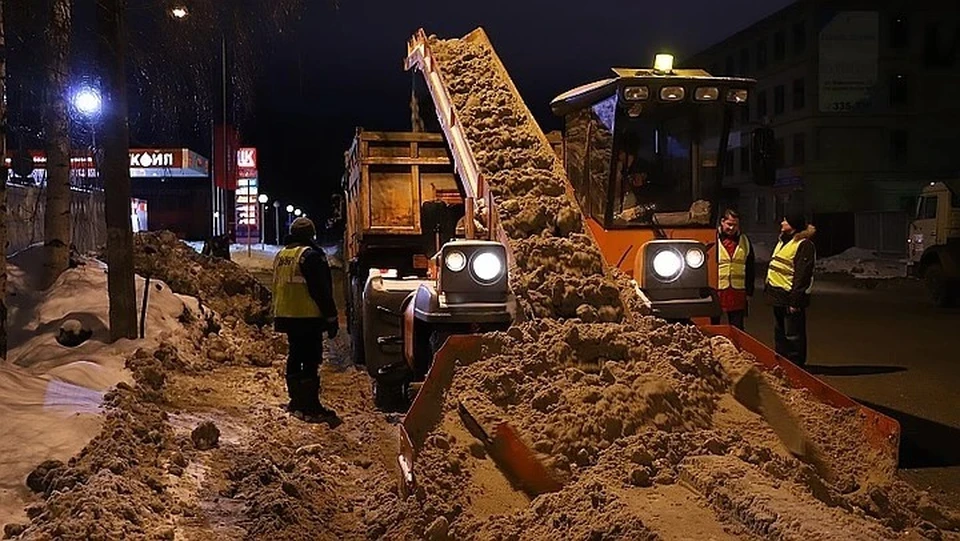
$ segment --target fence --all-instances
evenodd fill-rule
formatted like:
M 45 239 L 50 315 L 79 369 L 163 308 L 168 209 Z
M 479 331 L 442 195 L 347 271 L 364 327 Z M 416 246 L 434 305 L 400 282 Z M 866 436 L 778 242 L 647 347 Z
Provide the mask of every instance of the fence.
M 894 256 L 906 256 L 906 242 L 908 234 L 908 223 L 909 219 L 907 213 L 902 211 L 866 211 L 856 213 L 855 220 L 856 246 L 863 249 L 872 250 L 880 254 Z
M 7 239 L 6 254 L 10 255 L 31 245 L 43 241 L 44 215 L 45 206 L 44 202 L 45 194 L 42 187 L 34 185 L 22 185 L 10 183 L 7 187 L 7 203 L 8 207 L 7 224 Z M 71 191 L 72 242 L 80 252 L 94 251 L 106 243 L 105 209 L 104 192 L 80 189 L 73 187 Z

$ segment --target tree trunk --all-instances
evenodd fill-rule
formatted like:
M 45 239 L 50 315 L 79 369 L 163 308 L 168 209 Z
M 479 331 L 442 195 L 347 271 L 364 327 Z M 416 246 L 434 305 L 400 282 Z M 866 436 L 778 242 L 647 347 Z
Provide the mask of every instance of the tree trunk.
M 6 324 L 7 316 L 6 295 L 7 269 L 6 255 L 7 239 L 7 207 L 6 188 L 8 173 L 4 160 L 0 164 L 0 249 L 0 291 L 0 357 L 7 358 L 7 333 Z M 3 2 L 0 0 L 0 155 L 5 158 L 7 149 L 6 140 L 7 119 L 6 108 L 6 64 L 5 31 L 3 16 Z
M 69 248 L 71 243 L 70 190 L 69 179 L 70 163 L 69 119 L 67 102 L 68 84 L 68 64 L 71 29 L 71 0 L 50 0 L 47 24 L 46 87 L 44 121 L 47 164 L 46 199 L 44 219 L 44 270 L 39 284 L 41 289 L 48 289 L 69 266 Z
M 107 252 L 110 338 L 116 340 L 123 338 L 135 339 L 137 335 L 137 322 L 133 256 L 133 244 L 131 220 L 131 188 L 129 172 L 129 135 L 125 64 L 125 0 L 99 0 L 97 4 L 97 26 L 99 37 L 99 64 L 103 72 L 103 161 L 101 170 L 103 175 L 106 200 Z

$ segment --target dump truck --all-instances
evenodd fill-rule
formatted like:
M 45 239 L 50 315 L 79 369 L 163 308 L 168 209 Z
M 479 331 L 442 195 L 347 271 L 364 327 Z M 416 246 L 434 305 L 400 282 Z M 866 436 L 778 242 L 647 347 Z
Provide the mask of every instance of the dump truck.
M 931 299 L 936 306 L 943 307 L 954 306 L 960 299 L 960 180 L 931 181 L 927 186 L 923 187 L 917 201 L 915 217 L 910 223 L 907 243 L 908 265 L 910 274 L 923 279 Z

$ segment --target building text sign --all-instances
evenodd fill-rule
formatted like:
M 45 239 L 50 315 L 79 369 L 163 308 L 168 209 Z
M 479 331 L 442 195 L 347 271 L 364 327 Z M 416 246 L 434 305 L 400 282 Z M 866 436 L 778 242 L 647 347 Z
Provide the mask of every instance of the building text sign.
M 819 111 L 840 113 L 866 111 L 872 104 L 872 97 L 878 76 L 879 30 L 879 13 L 874 11 L 845 11 L 836 13 L 819 32 Z

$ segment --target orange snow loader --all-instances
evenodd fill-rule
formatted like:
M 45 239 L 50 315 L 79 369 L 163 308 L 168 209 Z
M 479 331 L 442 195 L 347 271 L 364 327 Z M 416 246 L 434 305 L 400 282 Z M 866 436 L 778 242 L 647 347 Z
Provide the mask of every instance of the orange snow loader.
M 668 320 L 696 324 L 707 334 L 724 336 L 755 360 L 755 368 L 735 380 L 734 396 L 750 409 L 762 414 L 791 452 L 821 468 L 796 418 L 765 382 L 762 371 L 779 370 L 794 387 L 805 389 L 828 405 L 859 408 L 872 446 L 895 458 L 901 432 L 896 421 L 860 405 L 779 356 L 757 340 L 731 326 L 709 326 L 710 317 L 720 313 L 717 295 L 716 221 L 719 204 L 737 195 L 721 185 L 732 125 L 755 85 L 754 79 L 715 77 L 700 69 L 674 69 L 670 55 L 659 55 L 653 69 L 614 69 L 611 77 L 569 91 L 552 100 L 551 109 L 565 120 L 564 135 L 547 137 L 536 123 L 483 30 L 478 28 L 460 40 L 482 48 L 493 60 L 493 73 L 483 75 L 503 80 L 513 94 L 512 102 L 527 119 L 544 146 L 557 154 L 557 168 L 565 174 L 567 196 L 579 205 L 588 230 L 610 268 L 618 268 L 633 277 L 633 290 L 649 313 Z M 497 217 L 497 206 L 478 165 L 463 123 L 471 120 L 457 112 L 446 78 L 423 29 L 409 39 L 405 67 L 423 76 L 414 78 L 427 93 L 448 150 L 464 205 L 461 216 L 462 236 L 438 246 L 428 276 L 386 278 L 372 271 L 361 299 L 362 314 L 394 317 L 398 334 L 365 338 L 364 361 L 381 395 L 411 400 L 401 426 L 398 464 L 401 492 L 410 495 L 417 485 L 417 456 L 430 432 L 444 420 L 446 396 L 459 365 L 480 354 L 479 332 L 507 328 L 518 319 L 507 275 L 514 257 Z M 480 441 L 501 471 L 530 497 L 561 488 L 520 435 L 506 420 L 479 419 L 477 404 L 456 397 L 462 428 Z M 758 127 L 750 136 L 755 183 L 772 185 L 775 170 L 772 131 Z M 396 309 L 379 304 L 385 291 L 395 291 Z M 394 347 L 388 361 L 385 346 Z M 415 95 L 410 104 L 420 107 Z

